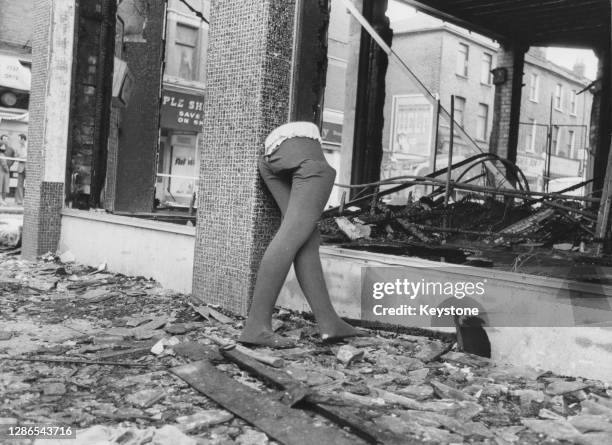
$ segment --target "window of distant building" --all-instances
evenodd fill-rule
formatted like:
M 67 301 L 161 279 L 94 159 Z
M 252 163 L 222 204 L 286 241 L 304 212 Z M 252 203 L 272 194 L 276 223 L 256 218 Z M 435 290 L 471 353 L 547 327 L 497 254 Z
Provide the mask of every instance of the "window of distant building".
M 568 133 L 567 154 L 570 158 L 576 158 L 576 156 L 575 149 L 576 151 L 575 142 L 575 131 L 573 130 L 569 130 Z
M 456 123 L 463 127 L 464 125 L 464 115 L 465 111 L 466 99 L 459 96 L 455 96 L 454 113 L 454 119 Z
M 552 147 L 551 147 L 554 154 L 559 155 L 561 150 L 560 137 L 560 127 L 558 126 L 554 126 L 552 132 L 552 144 L 551 142 Z
M 537 126 L 536 120 L 532 118 L 528 120 L 530 124 L 529 136 L 527 139 L 525 148 L 527 152 L 535 153 L 535 150 Z
M 175 50 L 175 61 L 176 75 L 181 78 L 187 80 L 197 80 L 197 46 L 199 33 L 197 28 L 180 23 L 177 23 L 176 27 Z
M 487 53 L 483 53 L 481 63 L 481 83 L 488 85 L 492 85 L 492 72 L 491 74 L 492 66 L 492 55 Z
M 536 73 L 532 73 L 530 77 L 529 94 L 529 99 L 534 102 L 538 102 L 539 92 L 539 75 Z
M 563 101 L 563 88 L 561 84 L 556 84 L 555 89 L 554 102 L 554 106 L 557 110 L 562 111 Z
M 576 90 L 571 90 L 570 93 L 570 114 L 572 115 L 576 115 L 577 113 L 577 94 Z
M 476 137 L 478 140 L 485 141 L 488 139 L 488 119 L 489 109 L 488 105 L 480 103 L 478 106 L 478 110 L 476 126 Z
M 463 43 L 459 43 L 459 46 L 457 55 L 457 59 L 456 74 L 466 77 L 468 76 L 469 49 L 468 45 Z

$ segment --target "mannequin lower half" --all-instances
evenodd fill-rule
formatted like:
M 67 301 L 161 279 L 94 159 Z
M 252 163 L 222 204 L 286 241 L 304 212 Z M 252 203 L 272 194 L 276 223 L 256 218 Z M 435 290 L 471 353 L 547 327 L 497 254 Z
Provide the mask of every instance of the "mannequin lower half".
M 335 177 L 335 171 L 326 161 L 319 142 L 313 139 L 301 137 L 286 139 L 271 155 L 260 157 L 259 171 L 268 189 L 281 210 L 282 221 L 278 231 L 266 250 L 259 268 L 251 306 L 240 341 L 245 343 L 275 347 L 293 347 L 291 341 L 273 333 L 271 323 L 274 306 L 292 263 L 298 281 L 316 319 L 322 338 L 328 341 L 357 335 L 361 333 L 341 319 L 332 306 L 324 278 L 319 252 L 320 237 L 317 223 L 330 195 Z

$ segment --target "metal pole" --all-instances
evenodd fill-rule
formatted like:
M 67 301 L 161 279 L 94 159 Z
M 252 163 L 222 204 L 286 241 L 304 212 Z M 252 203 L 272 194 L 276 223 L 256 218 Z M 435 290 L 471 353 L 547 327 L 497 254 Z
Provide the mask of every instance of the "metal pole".
M 549 124 L 547 153 L 546 156 L 545 183 L 545 192 L 549 192 L 550 170 L 552 150 L 552 143 L 553 127 L 552 123 L 553 107 L 553 97 L 551 94 L 550 107 Z
M 444 207 L 448 206 L 449 199 L 451 188 L 452 164 L 452 160 L 454 141 L 454 127 L 455 122 L 454 118 L 455 110 L 455 96 L 451 94 L 450 115 L 451 116 L 450 123 L 450 131 L 449 146 L 448 159 L 447 170 L 446 185 L 444 203 Z M 444 222 L 444 228 L 448 228 L 448 217 L 445 213 Z
M 435 107 L 435 117 L 434 121 L 435 125 L 434 127 L 433 150 L 433 162 L 432 160 L 433 165 L 432 172 L 436 172 L 437 160 L 437 149 L 439 138 L 439 132 L 440 110 L 440 101 L 441 100 L 437 99 Z M 433 193 L 433 186 L 432 191 Z

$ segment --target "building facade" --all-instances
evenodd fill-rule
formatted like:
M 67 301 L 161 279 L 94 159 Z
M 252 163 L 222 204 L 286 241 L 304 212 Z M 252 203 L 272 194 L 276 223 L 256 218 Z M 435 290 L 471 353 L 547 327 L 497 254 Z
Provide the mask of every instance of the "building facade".
M 198 150 L 202 135 L 204 103 L 204 92 L 206 84 L 206 54 L 208 42 L 208 25 L 205 20 L 195 15 L 179 0 L 170 0 L 167 7 L 164 69 L 160 116 L 160 142 L 158 156 L 155 197 L 161 206 L 188 206 L 193 203 L 193 198 L 196 191 L 199 161 Z M 209 0 L 191 2 L 192 7 L 201 12 L 204 17 L 209 17 Z
M 526 175 L 532 189 L 542 191 L 546 189 L 551 181 L 562 178 L 586 178 L 590 163 L 589 144 L 589 135 L 592 95 L 588 88 L 590 81 L 584 77 L 584 66 L 577 62 L 573 71 L 565 69 L 550 62 L 541 51 L 530 51 L 525 58 L 524 81 L 521 104 L 521 115 L 517 163 Z
M 439 98 L 441 106 L 449 110 L 453 94 L 455 123 L 462 126 L 484 153 L 489 151 L 495 94 L 495 88 L 492 70 L 497 66 L 498 44 L 488 38 L 423 14 L 418 14 L 406 20 L 391 22 L 393 33 L 392 48 L 428 89 Z M 523 82 L 520 128 L 517 163 L 524 172 L 532 189 L 542 191 L 547 183 L 546 178 L 585 177 L 588 169 L 588 132 L 591 110 L 592 96 L 587 87 L 591 82 L 584 77 L 584 69 L 578 64 L 574 72 L 547 61 L 543 50 L 534 48 L 526 54 Z M 390 64 L 386 76 L 381 174 L 382 178 L 406 175 L 425 175 L 447 164 L 450 128 L 448 119 L 436 117 L 436 110 L 398 64 Z M 333 96 L 347 89 L 347 72 L 334 61 L 347 58 L 347 45 L 336 45 L 331 36 L 340 35 L 347 39 L 349 16 L 340 13 L 334 14 L 334 8 L 341 10 L 339 2 L 332 2 L 330 26 L 329 64 L 325 105 L 341 103 Z M 468 144 L 456 132 L 453 147 L 453 158 L 457 161 L 475 154 Z M 402 194 L 394 198 L 401 201 L 408 197 Z M 549 139 L 552 145 L 549 156 L 548 143 Z M 344 110 L 333 110 L 339 116 Z M 335 196 L 337 205 L 338 191 Z
M 33 0 L 26 0 L 17 2 L 8 0 L 0 0 L 0 135 L 5 134 L 9 137 L 9 144 L 14 150 L 19 147 L 19 135 L 28 133 L 31 70 L 32 56 L 32 16 Z M 16 172 L 12 171 L 10 183 L 11 188 L 16 186 Z M 14 163 L 11 170 L 16 170 L 18 164 Z

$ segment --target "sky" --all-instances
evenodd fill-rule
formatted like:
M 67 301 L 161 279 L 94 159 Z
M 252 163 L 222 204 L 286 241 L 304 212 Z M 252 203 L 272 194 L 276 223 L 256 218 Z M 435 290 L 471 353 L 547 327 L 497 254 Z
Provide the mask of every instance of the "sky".
M 576 60 L 582 60 L 586 66 L 585 76 L 591 80 L 595 79 L 597 70 L 597 59 L 592 50 L 550 47 L 546 49 L 546 55 L 549 60 L 557 64 L 565 67 L 571 70 Z M 415 15 L 417 13 L 415 9 L 399 2 L 392 0 L 388 3 L 387 15 L 391 22 L 408 18 Z

